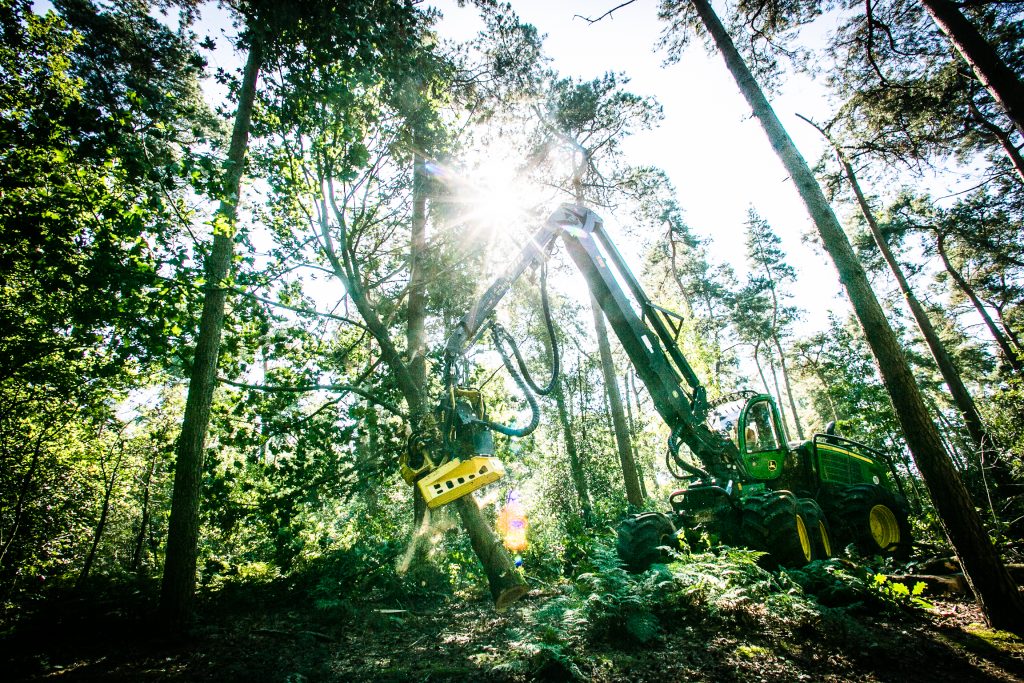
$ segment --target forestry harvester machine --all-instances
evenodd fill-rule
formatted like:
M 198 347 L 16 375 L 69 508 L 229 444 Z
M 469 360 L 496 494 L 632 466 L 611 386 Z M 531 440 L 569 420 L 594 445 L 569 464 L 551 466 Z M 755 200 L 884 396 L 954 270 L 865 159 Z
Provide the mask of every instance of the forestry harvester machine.
M 557 209 L 460 322 L 447 341 L 444 358 L 444 394 L 437 409 L 411 437 L 400 467 L 407 482 L 416 484 L 430 508 L 440 507 L 502 477 L 505 470 L 494 454 L 493 432 L 522 437 L 537 427 L 540 412 L 534 395 L 552 392 L 558 379 L 558 353 L 547 300 L 545 264 L 559 238 L 581 273 L 670 431 L 666 459 L 670 471 L 685 483 L 670 496 L 671 511 L 634 514 L 619 526 L 618 551 L 626 567 L 638 571 L 664 558 L 665 547 L 678 547 L 681 538 L 693 541 L 702 538 L 763 551 L 771 564 L 801 565 L 853 543 L 864 555 L 909 555 L 911 540 L 906 500 L 893 486 L 888 458 L 872 448 L 831 433 L 816 434 L 808 441 L 788 443 L 778 408 L 770 395 L 742 391 L 708 402 L 705 389 L 677 345 L 682 319 L 676 314 L 651 302 L 603 227 L 602 219 L 586 207 L 566 204 Z M 511 337 L 491 316 L 514 282 L 528 270 L 540 268 L 542 301 L 553 361 L 551 382 L 543 388 L 535 383 Z M 510 375 L 526 396 L 533 416 L 527 426 L 515 428 L 490 422 L 480 390 L 466 385 L 465 353 L 488 329 Z

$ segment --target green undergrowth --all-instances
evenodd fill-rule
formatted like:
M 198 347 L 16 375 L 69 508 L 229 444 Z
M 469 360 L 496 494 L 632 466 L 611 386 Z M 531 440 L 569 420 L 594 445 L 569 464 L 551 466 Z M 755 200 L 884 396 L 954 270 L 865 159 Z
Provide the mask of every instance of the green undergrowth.
M 542 601 L 519 607 L 519 617 L 506 634 L 512 646 L 502 654 L 489 654 L 479 663 L 509 673 L 560 678 L 587 679 L 591 674 L 593 652 L 605 649 L 629 660 L 629 651 L 662 647 L 674 634 L 730 632 L 755 635 L 755 640 L 742 644 L 740 652 L 755 653 L 772 646 L 768 634 L 785 634 L 813 629 L 827 630 L 838 638 L 857 635 L 863 628 L 853 616 L 865 612 L 909 615 L 926 604 L 920 598 L 921 588 L 894 584 L 873 569 L 841 560 L 818 561 L 801 569 L 770 572 L 757 565 L 761 554 L 747 549 L 722 548 L 717 552 L 678 554 L 670 564 L 659 564 L 640 574 L 625 571 L 611 543 L 597 543 L 591 550 L 592 569 L 556 587 Z M 756 634 L 763 634 L 767 640 L 758 643 Z

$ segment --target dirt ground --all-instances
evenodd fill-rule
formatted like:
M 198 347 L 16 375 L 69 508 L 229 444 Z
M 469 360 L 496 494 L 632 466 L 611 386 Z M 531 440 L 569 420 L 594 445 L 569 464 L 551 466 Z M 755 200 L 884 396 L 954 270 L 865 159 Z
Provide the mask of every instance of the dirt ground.
M 936 601 L 933 609 L 912 614 L 866 614 L 841 617 L 827 609 L 792 631 L 785 631 L 755 604 L 724 617 L 700 616 L 663 624 L 662 636 L 642 646 L 613 634 L 577 647 L 570 662 L 543 656 L 516 628 L 551 597 L 535 593 L 505 613 L 496 613 L 487 601 L 454 601 L 415 605 L 369 604 L 333 609 L 314 608 L 286 595 L 262 596 L 256 590 L 245 596 L 220 597 L 203 605 L 198 622 L 189 637 L 173 639 L 158 635 L 149 600 L 129 595 L 103 600 L 65 600 L 22 619 L 0 642 L 4 680 L 47 681 L 513 681 L 536 680 L 652 681 L 1024 681 L 1024 645 L 1018 638 L 985 629 L 976 606 L 962 601 Z

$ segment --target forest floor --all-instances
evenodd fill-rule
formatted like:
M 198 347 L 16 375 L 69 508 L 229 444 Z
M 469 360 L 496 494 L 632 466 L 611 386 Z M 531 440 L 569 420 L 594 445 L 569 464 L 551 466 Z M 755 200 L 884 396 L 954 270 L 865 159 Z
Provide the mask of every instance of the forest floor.
M 824 608 L 797 621 L 777 618 L 756 601 L 663 622 L 658 635 L 643 645 L 615 631 L 577 643 L 571 651 L 524 640 L 522 626 L 558 595 L 557 591 L 535 592 L 506 612 L 497 613 L 485 599 L 383 604 L 370 602 L 328 611 L 282 591 L 256 587 L 205 599 L 195 628 L 186 639 L 171 639 L 156 635 L 151 600 L 140 593 L 52 602 L 21 618 L 0 639 L 0 679 L 38 681 L 474 681 L 575 680 L 618 681 L 1024 681 L 1024 643 L 1014 636 L 985 629 L 978 608 L 963 600 L 933 600 L 929 609 L 850 612 Z

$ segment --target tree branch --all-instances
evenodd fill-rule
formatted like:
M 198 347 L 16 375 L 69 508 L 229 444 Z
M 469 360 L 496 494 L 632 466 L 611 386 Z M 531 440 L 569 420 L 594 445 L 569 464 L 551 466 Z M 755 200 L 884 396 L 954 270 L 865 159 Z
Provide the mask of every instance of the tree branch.
M 576 14 L 572 18 L 580 18 L 586 21 L 590 24 L 596 23 L 611 15 L 616 11 L 634 3 L 637 0 L 628 0 L 613 8 L 612 8 L 596 18 L 591 18 Z
M 368 401 L 379 406 L 400 417 L 408 419 L 409 415 L 392 404 L 377 397 L 368 390 L 348 384 L 325 384 L 291 385 L 256 385 L 238 382 L 219 377 L 217 382 L 238 388 L 269 393 L 302 393 L 318 391 L 343 392 L 355 394 L 362 397 Z

